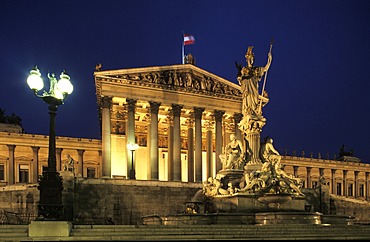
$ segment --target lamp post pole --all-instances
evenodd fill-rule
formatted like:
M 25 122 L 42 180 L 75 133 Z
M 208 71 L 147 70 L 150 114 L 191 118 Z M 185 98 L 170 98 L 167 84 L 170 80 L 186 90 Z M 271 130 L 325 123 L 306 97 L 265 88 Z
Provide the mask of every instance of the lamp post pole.
M 127 146 L 127 147 L 131 152 L 131 168 L 129 174 L 129 178 L 132 179 L 136 179 L 136 174 L 134 166 L 134 153 L 138 148 L 139 147 L 138 144 L 135 143 L 135 144 L 128 143 Z
M 43 89 L 43 82 L 41 78 L 41 74 L 37 67 L 31 70 L 27 82 L 29 86 L 34 92 L 34 94 L 48 104 L 50 118 L 49 131 L 49 141 L 48 166 L 39 177 L 38 179 L 40 194 L 40 198 L 38 206 L 38 220 L 60 220 L 64 219 L 62 198 L 63 184 L 63 180 L 56 168 L 56 148 L 55 125 L 55 118 L 58 106 L 63 104 L 63 100 L 73 91 L 73 87 L 69 80 L 71 78 L 63 71 L 58 82 L 53 74 L 48 74 L 48 78 L 50 82 L 50 87 L 49 92 L 44 91 L 42 95 L 37 94 L 39 90 Z
M 130 178 L 131 179 L 136 179 L 136 173 L 134 167 L 134 150 L 131 150 L 132 157 L 131 162 Z

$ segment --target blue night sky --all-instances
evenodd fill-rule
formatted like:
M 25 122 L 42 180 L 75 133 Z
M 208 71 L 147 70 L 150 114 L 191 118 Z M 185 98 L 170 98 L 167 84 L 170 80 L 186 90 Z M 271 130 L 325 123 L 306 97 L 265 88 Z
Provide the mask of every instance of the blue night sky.
M 235 62 L 246 65 L 244 56 L 249 44 L 254 46 L 255 66 L 266 65 L 270 39 L 274 39 L 272 64 L 267 77 L 266 89 L 269 94 L 270 101 L 263 111 L 267 121 L 261 136 L 272 136 L 275 148 L 284 153 L 285 148 L 290 155 L 295 149 L 299 155 L 303 149 L 307 158 L 312 151 L 314 157 L 338 154 L 342 144 L 348 152 L 352 148 L 355 156 L 370 164 L 370 83 L 370 1 L 348 0 L 290 0 L 272 1 L 228 0 L 177 1 L 113 0 L 98 1 L 68 0 L 61 1 L 43 0 L 3 0 L 0 9 L 0 38 L 1 50 L 0 61 L 1 71 L 0 108 L 5 109 L 7 115 L 14 113 L 22 118 L 23 127 L 29 134 L 49 134 L 49 118 L 47 106 L 42 100 L 36 98 L 25 83 L 30 69 L 37 65 L 46 81 L 47 72 L 53 72 L 58 76 L 64 68 L 70 76 L 75 90 L 58 109 L 56 135 L 100 139 L 100 134 L 93 73 L 97 63 L 102 63 L 102 70 L 181 64 L 182 31 L 195 36 L 196 43 L 185 47 L 185 53 L 192 53 L 196 60 L 196 66 L 236 83 L 236 73 Z

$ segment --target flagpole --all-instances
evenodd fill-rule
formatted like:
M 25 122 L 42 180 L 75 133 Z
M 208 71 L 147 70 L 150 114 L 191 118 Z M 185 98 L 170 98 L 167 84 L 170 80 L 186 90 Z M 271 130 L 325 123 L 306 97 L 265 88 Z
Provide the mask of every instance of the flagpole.
M 184 41 L 182 41 L 182 64 L 184 64 Z
M 182 64 L 184 64 L 184 33 L 182 30 L 182 35 L 183 33 L 182 38 Z

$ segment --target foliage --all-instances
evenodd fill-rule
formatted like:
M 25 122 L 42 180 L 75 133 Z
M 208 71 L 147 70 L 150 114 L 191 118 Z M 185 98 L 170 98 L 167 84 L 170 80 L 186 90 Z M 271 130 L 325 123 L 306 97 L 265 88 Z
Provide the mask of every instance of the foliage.
M 6 109 L 1 109 L 0 107 L 0 123 L 13 124 L 17 125 L 21 127 L 22 127 L 22 119 L 17 115 L 13 113 L 10 116 L 5 114 Z

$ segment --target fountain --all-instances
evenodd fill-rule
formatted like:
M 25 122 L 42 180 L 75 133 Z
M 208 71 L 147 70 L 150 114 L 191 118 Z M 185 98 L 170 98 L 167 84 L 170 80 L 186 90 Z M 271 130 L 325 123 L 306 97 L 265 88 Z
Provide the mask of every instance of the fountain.
M 305 196 L 301 191 L 303 183 L 299 178 L 285 172 L 280 162 L 281 158 L 280 154 L 273 146 L 273 140 L 268 136 L 261 142 L 260 135 L 267 120 L 262 116 L 262 109 L 269 101 L 267 94 L 264 89 L 266 82 L 266 76 L 272 60 L 271 45 L 266 66 L 260 67 L 253 66 L 254 56 L 251 45 L 247 51 L 246 56 L 247 66 L 242 67 L 238 64 L 238 80 L 240 84 L 243 97 L 242 113 L 243 117 L 237 128 L 243 132 L 244 138 L 243 142 L 237 139 L 235 134 L 230 134 L 230 143 L 224 148 L 224 152 L 219 157 L 222 164 L 222 169 L 218 171 L 215 177 L 209 177 L 203 184 L 203 189 L 197 192 L 190 202 L 185 202 L 185 209 L 183 213 L 163 216 L 156 215 L 143 217 L 143 224 L 181 225 L 186 224 L 262 224 L 301 224 L 321 224 L 322 214 L 317 212 L 305 212 Z M 265 76 L 261 93 L 259 94 L 258 83 L 261 79 Z

